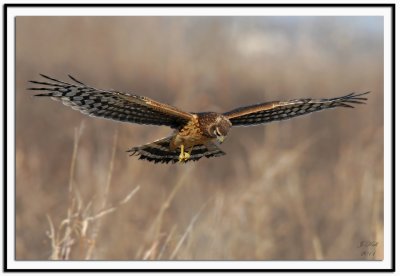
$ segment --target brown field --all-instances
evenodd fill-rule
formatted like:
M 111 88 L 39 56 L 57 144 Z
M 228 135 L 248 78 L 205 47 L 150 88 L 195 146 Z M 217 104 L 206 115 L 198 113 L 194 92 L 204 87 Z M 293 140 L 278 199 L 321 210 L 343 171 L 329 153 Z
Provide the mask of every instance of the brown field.
M 383 259 L 383 18 L 309 17 L 299 18 L 167 17 L 17 17 L 16 37 L 16 260 L 72 259 L 117 260 L 340 260 Z M 236 107 L 264 101 L 310 97 L 323 98 L 340 96 L 353 91 L 371 91 L 367 105 L 359 105 L 354 109 L 329 110 L 290 120 L 257 127 L 233 129 L 222 146 L 227 156 L 181 165 L 157 165 L 128 156 L 126 149 L 163 137 L 171 131 L 165 127 L 132 125 L 88 117 L 49 99 L 32 97 L 33 91 L 27 91 L 28 80 L 40 80 L 39 72 L 67 81 L 67 73 L 92 86 L 114 89 L 150 97 L 190 111 L 227 111 Z M 375 248 L 358 247 L 363 240 L 379 242 Z

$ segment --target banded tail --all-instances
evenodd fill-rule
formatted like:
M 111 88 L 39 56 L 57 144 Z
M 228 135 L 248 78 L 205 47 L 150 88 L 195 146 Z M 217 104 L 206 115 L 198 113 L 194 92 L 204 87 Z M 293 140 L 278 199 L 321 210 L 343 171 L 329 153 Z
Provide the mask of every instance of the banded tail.
M 170 143 L 173 136 L 169 136 L 151 143 L 136 147 L 134 147 L 127 151 L 130 153 L 130 156 L 139 156 L 139 160 L 143 159 L 151 162 L 158 163 L 168 163 L 170 162 L 175 163 L 179 161 L 180 149 L 172 150 L 170 148 Z M 190 157 L 186 162 L 191 161 L 196 161 L 203 157 L 218 157 L 226 154 L 219 147 L 212 143 L 210 143 L 206 145 L 198 145 L 194 146 L 191 152 Z

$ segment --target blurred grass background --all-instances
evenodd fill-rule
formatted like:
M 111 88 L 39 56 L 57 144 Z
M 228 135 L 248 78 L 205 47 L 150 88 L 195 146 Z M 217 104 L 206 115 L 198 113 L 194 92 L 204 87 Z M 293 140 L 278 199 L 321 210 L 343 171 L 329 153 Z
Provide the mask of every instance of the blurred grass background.
M 106 206 L 113 206 L 138 185 L 141 190 L 111 215 L 105 215 L 97 229 L 95 241 L 86 240 L 94 246 L 90 259 L 124 260 L 139 259 L 215 260 L 332 260 L 383 259 L 383 18 L 377 17 L 16 17 L 16 256 L 17 260 L 46 260 L 52 253 L 51 241 L 47 235 L 50 227 L 45 215 L 50 216 L 56 227 L 64 220 L 71 203 L 69 192 L 70 170 L 76 130 L 83 123 L 72 178 L 84 204 L 98 201 L 110 175 L 109 190 Z M 336 109 L 258 127 L 233 129 L 222 147 L 227 156 L 184 165 L 157 165 L 132 158 L 125 151 L 133 146 L 147 143 L 171 133 L 168 128 L 125 124 L 86 116 L 49 99 L 32 98 L 27 81 L 40 78 L 39 72 L 64 80 L 70 74 L 87 84 L 102 89 L 114 89 L 150 97 L 189 111 L 227 111 L 236 107 L 266 101 L 309 97 L 324 98 L 340 96 L 353 91 L 372 91 L 367 104 L 353 109 Z M 361 241 L 377 241 L 376 249 L 358 247 Z M 72 246 L 71 259 L 83 258 L 78 249 Z M 115 158 L 112 157 L 115 136 Z M 114 161 L 111 175 L 110 160 Z

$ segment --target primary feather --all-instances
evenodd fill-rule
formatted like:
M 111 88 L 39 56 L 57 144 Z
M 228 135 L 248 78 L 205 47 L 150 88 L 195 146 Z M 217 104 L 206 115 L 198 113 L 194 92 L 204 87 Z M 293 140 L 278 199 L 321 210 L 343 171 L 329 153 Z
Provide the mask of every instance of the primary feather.
M 289 119 L 298 116 L 326 109 L 341 107 L 353 108 L 352 104 L 364 104 L 367 98 L 361 96 L 368 94 L 368 92 L 358 94 L 352 93 L 345 96 L 327 99 L 299 99 L 287 101 L 277 101 L 269 102 L 243 107 L 237 108 L 224 114 L 231 122 L 233 126 L 247 126 L 265 124 L 274 121 Z
M 36 94 L 36 96 L 49 97 L 88 115 L 121 121 L 140 124 L 165 125 L 174 128 L 178 128 L 186 123 L 193 116 L 189 113 L 181 111 L 172 106 L 160 103 L 149 98 L 116 91 L 101 90 L 88 86 L 72 77 L 68 76 L 76 83 L 69 83 L 52 78 L 45 75 L 40 75 L 48 81 L 29 81 L 32 83 L 42 85 L 42 87 L 34 87 L 28 89 L 38 91 L 45 91 L 45 93 Z

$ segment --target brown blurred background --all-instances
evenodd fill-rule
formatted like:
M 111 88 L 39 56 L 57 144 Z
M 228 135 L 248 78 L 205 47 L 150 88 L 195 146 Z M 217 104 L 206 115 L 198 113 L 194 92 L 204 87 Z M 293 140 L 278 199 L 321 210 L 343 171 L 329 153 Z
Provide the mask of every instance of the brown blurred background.
M 68 250 L 63 259 L 133 260 L 138 259 L 214 260 L 334 260 L 383 259 L 383 18 L 377 17 L 16 17 L 16 259 L 21 260 L 45 260 L 57 254 L 56 249 Z M 176 106 L 188 111 L 223 111 L 258 102 L 309 97 L 322 98 L 341 96 L 353 91 L 372 91 L 367 104 L 351 109 L 335 109 L 263 126 L 233 129 L 222 147 L 227 156 L 181 165 L 157 165 L 128 156 L 125 151 L 133 146 L 150 142 L 169 134 L 169 128 L 126 124 L 85 116 L 50 99 L 31 97 L 28 80 L 40 80 L 39 72 L 66 81 L 69 73 L 88 85 L 104 89 L 113 89 L 150 97 Z M 112 214 L 105 214 L 93 221 L 88 219 L 110 207 L 117 207 Z M 139 189 L 125 204 L 118 205 L 137 185 Z M 75 133 L 81 125 L 81 133 L 74 158 Z M 58 237 L 49 238 L 51 228 L 47 216 L 51 219 Z M 359 247 L 361 242 L 378 242 L 376 247 Z M 68 217 L 68 210 L 77 214 L 73 222 Z M 68 225 L 74 230 L 65 234 Z M 69 192 L 71 180 L 75 188 Z

